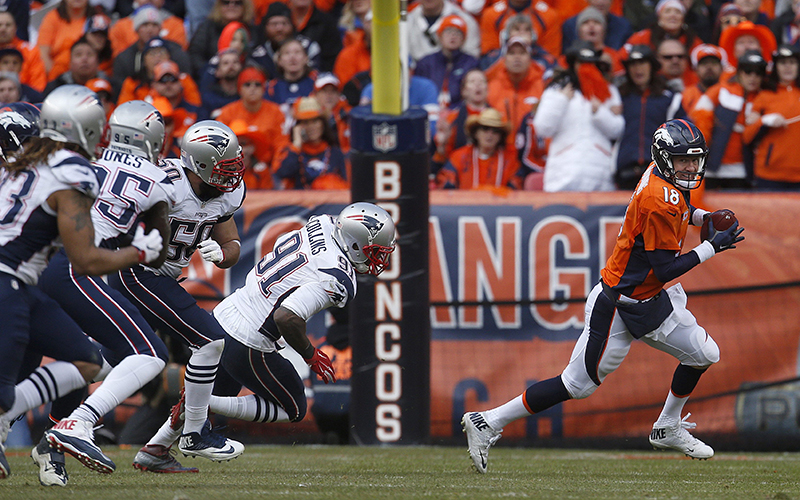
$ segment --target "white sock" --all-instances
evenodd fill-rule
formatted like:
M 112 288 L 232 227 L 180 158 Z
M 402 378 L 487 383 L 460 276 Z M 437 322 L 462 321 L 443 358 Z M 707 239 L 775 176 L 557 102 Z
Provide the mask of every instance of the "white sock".
M 27 378 L 15 386 L 15 401 L 12 407 L 2 417 L 10 422 L 28 411 L 41 405 L 54 400 L 87 384 L 77 367 L 73 363 L 62 361 L 54 361 L 38 368 Z
M 689 396 L 681 398 L 677 397 L 670 391 L 660 415 L 656 423 L 658 425 L 676 425 L 681 419 L 681 414 L 685 405 L 689 398 Z
M 224 340 L 220 339 L 211 342 L 193 352 L 186 368 L 184 381 L 185 391 L 185 414 L 184 433 L 200 432 L 208 416 L 208 404 L 212 391 L 218 367 L 224 346 Z
M 167 418 L 166 422 L 162 425 L 154 436 L 148 441 L 147 445 L 160 445 L 168 448 L 181 436 L 181 429 L 173 430 L 170 426 L 170 419 Z
M 209 406 L 210 410 L 215 413 L 221 415 L 242 420 L 254 422 L 289 422 L 290 418 L 284 410 L 273 402 L 267 401 L 260 397 L 255 395 L 249 395 L 240 397 L 225 397 L 211 396 Z
M 484 412 L 488 424 L 496 431 L 500 431 L 509 423 L 521 418 L 530 416 L 531 414 L 526 408 L 523 402 L 523 396 L 520 395 L 506 403 L 493 409 Z
M 69 419 L 76 419 L 86 421 L 95 424 L 100 418 L 136 392 L 161 372 L 165 365 L 164 361 L 157 357 L 146 355 L 131 355 L 122 360 L 118 365 L 114 367 L 100 386 L 70 415 Z

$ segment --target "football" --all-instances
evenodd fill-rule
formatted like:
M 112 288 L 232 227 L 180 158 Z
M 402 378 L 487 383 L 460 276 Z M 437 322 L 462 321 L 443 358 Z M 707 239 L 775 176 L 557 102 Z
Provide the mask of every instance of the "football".
M 709 221 L 713 221 L 713 223 L 715 230 L 726 230 L 738 221 L 735 215 L 731 210 L 723 209 L 711 213 L 709 217 L 705 219 L 701 227 L 700 238 L 701 243 L 707 240 L 709 235 Z

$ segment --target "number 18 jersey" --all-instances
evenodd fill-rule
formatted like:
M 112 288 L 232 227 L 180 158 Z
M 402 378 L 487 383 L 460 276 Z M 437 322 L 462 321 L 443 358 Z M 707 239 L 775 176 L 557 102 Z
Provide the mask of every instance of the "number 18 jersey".
M 276 349 L 276 343 L 281 336 L 272 318 L 274 311 L 280 306 L 285 307 L 305 320 L 328 307 L 343 307 L 356 295 L 356 275 L 353 266 L 333 239 L 334 218 L 328 215 L 312 216 L 302 229 L 288 233 L 279 238 L 271 252 L 264 256 L 248 274 L 244 285 L 220 303 L 214 310 L 214 315 L 229 335 L 248 347 L 268 353 Z

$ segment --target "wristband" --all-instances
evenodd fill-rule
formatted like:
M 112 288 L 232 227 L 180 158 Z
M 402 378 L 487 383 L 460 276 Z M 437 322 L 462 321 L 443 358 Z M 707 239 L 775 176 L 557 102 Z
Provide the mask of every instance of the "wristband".
M 140 264 L 145 263 L 146 259 L 146 252 L 143 250 L 139 250 L 137 247 L 138 253 L 138 261 Z

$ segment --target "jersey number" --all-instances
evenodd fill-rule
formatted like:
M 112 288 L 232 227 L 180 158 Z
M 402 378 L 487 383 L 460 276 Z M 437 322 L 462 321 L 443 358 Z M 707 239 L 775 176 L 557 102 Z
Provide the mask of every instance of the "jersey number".
M 681 196 L 677 190 L 670 188 L 666 187 L 663 187 L 664 195 L 664 201 L 671 204 L 676 205 L 680 204 Z
M 18 174 L 27 177 L 18 187 L 11 186 L 12 192 L 8 195 L 14 202 L 0 221 L 0 225 L 7 225 L 13 222 L 23 207 L 27 198 L 36 179 L 36 174 L 32 171 L 23 170 Z M 0 190 L 12 178 L 8 175 L 0 186 Z
M 170 239 L 167 260 L 174 261 L 189 260 L 195 251 L 198 244 L 202 241 L 209 238 L 217 220 L 212 220 L 200 222 L 177 219 L 171 219 L 170 224 L 171 228 L 170 233 Z
M 152 188 L 153 181 L 138 175 L 120 169 L 111 181 L 108 191 L 128 206 L 121 210 L 113 205 L 98 198 L 95 207 L 104 217 L 121 229 L 128 229 L 132 219 L 137 214 L 137 199 L 148 196 Z M 102 186 L 106 186 L 106 180 L 109 173 L 106 169 L 97 164 L 93 164 L 96 174 Z M 137 197 L 133 191 L 137 191 L 141 195 Z
M 300 234 L 296 233 L 280 244 L 272 253 L 268 254 L 257 263 L 256 268 L 256 274 L 259 279 L 259 285 L 265 297 L 269 297 L 271 293 L 270 288 L 273 284 L 279 282 L 286 276 L 290 274 L 308 262 L 306 255 L 300 252 L 301 242 Z

